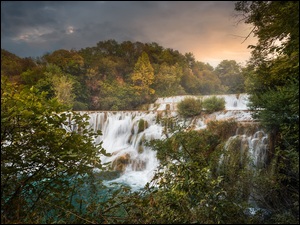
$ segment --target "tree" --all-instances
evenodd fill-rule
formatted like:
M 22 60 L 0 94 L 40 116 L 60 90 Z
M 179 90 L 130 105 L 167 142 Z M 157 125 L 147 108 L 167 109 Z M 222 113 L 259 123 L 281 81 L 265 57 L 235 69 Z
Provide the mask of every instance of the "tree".
M 26 70 L 26 71 L 21 73 L 20 75 L 21 79 L 21 83 L 25 85 L 32 86 L 37 84 L 41 79 L 45 79 L 45 74 L 44 74 L 46 67 L 42 66 L 39 66 L 34 68 Z
M 199 80 L 199 90 L 201 94 L 205 94 L 207 95 L 209 94 L 224 93 L 224 86 L 221 85 L 221 82 L 219 78 L 215 73 L 215 72 L 208 70 L 204 69 L 206 70 L 201 71 L 197 71 L 193 70 L 195 75 L 196 75 Z
M 164 63 L 160 65 L 159 69 L 158 74 L 156 74 L 154 83 L 154 87 L 158 96 L 163 97 L 169 96 L 180 95 L 185 94 L 185 92 L 180 84 L 181 78 L 183 74 L 182 72 L 182 68 L 177 64 L 173 65 L 175 66 L 170 66 L 165 63 Z
M 68 73 L 74 75 L 79 75 L 81 72 L 81 70 L 84 65 L 84 61 L 83 57 L 79 55 L 76 51 L 73 50 L 69 51 L 64 49 L 60 49 L 53 52 L 54 53 L 44 55 L 44 59 L 49 63 L 54 64 L 59 67 L 60 67 L 63 72 Z
M 282 113 L 275 110 L 270 110 L 270 104 L 280 109 L 288 106 L 279 98 L 273 98 L 272 102 L 266 100 L 268 94 L 272 95 L 273 92 L 283 88 L 291 87 L 299 85 L 299 29 L 298 25 L 299 15 L 299 2 L 287 1 L 275 2 L 256 1 L 252 2 L 236 2 L 236 10 L 242 13 L 245 23 L 253 24 L 253 34 L 258 37 L 258 42 L 256 46 L 248 46 L 253 49 L 251 59 L 248 66 L 247 77 L 247 91 L 250 93 L 251 109 L 261 109 L 255 116 L 259 118 L 265 113 L 269 113 L 269 117 L 279 117 Z M 294 105 L 290 105 L 289 115 L 287 117 L 296 119 L 295 120 L 286 122 L 282 121 L 279 124 L 277 120 L 267 122 L 269 130 L 275 130 L 280 131 L 280 127 L 293 123 L 298 124 L 297 116 L 299 112 Z M 297 105 L 299 101 L 299 92 L 295 91 L 293 95 L 288 95 L 290 99 L 285 102 L 292 102 Z M 289 143 L 294 147 L 298 146 L 296 139 L 293 143 Z M 253 69 L 253 73 L 248 71 Z M 295 132 L 299 129 L 295 127 Z
M 225 179 L 220 176 L 214 176 L 212 172 L 213 168 L 210 167 L 211 162 L 216 159 L 215 151 L 220 142 L 219 136 L 207 130 L 195 131 L 183 131 L 179 129 L 175 131 L 171 137 L 161 140 L 151 140 L 150 145 L 157 152 L 157 156 L 160 161 L 160 165 L 150 184 L 146 185 L 145 191 L 141 194 L 130 197 L 134 203 L 126 207 L 129 217 L 127 220 L 135 224 L 170 224 L 212 224 L 243 223 L 247 223 L 247 217 L 243 212 L 245 209 L 245 204 L 241 202 L 241 199 L 235 195 L 237 191 L 230 197 L 223 185 Z
M 98 109 L 105 110 L 126 110 L 134 108 L 134 98 L 131 97 L 134 96 L 134 91 L 132 87 L 128 84 L 124 83 L 125 84 L 120 84 L 116 81 L 108 82 L 110 81 L 103 81 L 105 82 L 100 81 L 99 84 L 100 90 L 99 99 L 102 99 L 100 100 Z
M 155 92 L 156 91 L 149 86 L 154 82 L 154 70 L 149 60 L 149 58 L 146 52 L 143 52 L 141 56 L 139 57 L 137 62 L 135 65 L 133 73 L 131 75 L 131 79 L 133 84 L 133 88 L 135 89 L 137 95 L 146 100 L 146 102 L 151 99 L 150 98 Z
M 9 52 L 3 49 L 1 49 L 1 75 L 7 76 L 12 82 L 21 83 L 20 77 L 19 75 L 27 70 L 36 68 L 36 65 L 34 61 L 30 58 L 21 58 L 12 53 Z
M 234 60 L 223 60 L 217 66 L 215 70 L 215 72 L 221 81 L 222 85 L 224 85 L 227 90 L 227 93 L 240 93 L 244 92 L 244 79 L 241 66 L 237 64 L 238 63 Z
M 252 55 L 246 71 L 246 88 L 250 95 L 250 108 L 256 110 L 254 117 L 259 118 L 264 125 L 268 128 L 272 140 L 271 145 L 271 154 L 273 158 L 275 169 L 274 177 L 272 182 L 274 185 L 269 187 L 268 196 L 272 193 L 272 198 L 266 196 L 266 207 L 272 207 L 271 210 L 276 213 L 271 218 L 271 222 L 284 222 L 288 218 L 294 218 L 296 222 L 299 218 L 299 136 L 298 138 L 299 130 L 299 1 L 240 1 L 235 4 L 235 10 L 241 13 L 240 15 L 245 23 L 253 25 L 252 33 L 258 38 L 258 43 L 254 46 L 249 46 L 252 50 Z
M 74 83 L 70 77 L 66 76 L 53 76 L 53 88 L 55 92 L 56 96 L 61 104 L 65 104 L 67 106 L 71 106 L 73 105 L 75 96 L 73 92 L 73 85 Z
M 33 87 L 29 89 L 25 88 L 22 89 L 1 78 L 1 223 L 34 223 L 38 221 L 43 221 L 42 218 L 53 215 L 57 212 L 52 205 L 57 205 L 62 208 L 72 210 L 72 204 L 75 194 L 82 183 L 81 181 L 83 177 L 91 175 L 94 168 L 102 168 L 100 156 L 105 153 L 100 144 L 95 146 L 94 138 L 101 133 L 94 133 L 88 126 L 88 115 L 69 112 L 62 112 L 63 108 L 56 99 L 48 100 L 45 92 L 39 93 L 37 89 Z
M 181 85 L 184 89 L 186 93 L 191 94 L 195 94 L 193 95 L 200 94 L 200 88 L 201 86 L 200 81 L 194 74 L 192 70 L 193 69 L 187 68 L 189 67 L 184 67 L 183 70 L 183 75 L 181 81 Z

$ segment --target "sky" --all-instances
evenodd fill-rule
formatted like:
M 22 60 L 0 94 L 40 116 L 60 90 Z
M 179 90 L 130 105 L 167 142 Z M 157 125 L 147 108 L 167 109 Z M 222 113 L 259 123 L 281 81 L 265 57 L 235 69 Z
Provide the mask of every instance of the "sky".
M 78 50 L 88 47 L 94 47 L 98 42 L 113 39 L 120 43 L 126 41 L 148 43 L 155 42 L 164 48 L 170 48 L 183 54 L 191 52 L 197 61 L 208 63 L 215 67 L 223 60 L 234 60 L 244 66 L 249 59 L 251 50 L 247 46 L 256 44 L 257 39 L 251 35 L 245 40 L 246 36 L 250 33 L 252 26 L 238 21 L 242 18 L 235 17 L 237 13 L 234 9 L 234 1 L 1 1 L 1 48 L 13 53 L 20 57 L 38 57 L 59 49 Z

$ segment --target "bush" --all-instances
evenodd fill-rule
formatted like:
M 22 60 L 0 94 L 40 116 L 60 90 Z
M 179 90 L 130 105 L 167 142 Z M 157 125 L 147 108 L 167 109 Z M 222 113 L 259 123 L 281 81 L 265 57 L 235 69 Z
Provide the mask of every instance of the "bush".
M 186 118 L 189 117 L 195 116 L 200 114 L 202 109 L 202 101 L 199 99 L 197 99 L 190 97 L 185 98 L 185 99 L 178 103 L 177 107 L 179 115 L 180 115 Z
M 226 109 L 225 108 L 225 102 L 224 98 L 218 98 L 215 96 L 211 97 L 210 97 L 203 100 L 203 108 L 204 108 L 206 112 L 211 113 L 222 110 Z

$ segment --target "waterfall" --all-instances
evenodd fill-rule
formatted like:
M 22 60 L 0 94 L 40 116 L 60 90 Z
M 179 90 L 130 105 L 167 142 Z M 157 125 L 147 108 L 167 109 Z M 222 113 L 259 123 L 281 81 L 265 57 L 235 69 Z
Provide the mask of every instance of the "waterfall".
M 120 172 L 120 177 L 106 183 L 114 182 L 123 183 L 128 185 L 135 189 L 142 188 L 153 177 L 155 170 L 158 166 L 159 162 L 156 157 L 156 152 L 145 145 L 145 141 L 165 138 L 164 129 L 163 124 L 159 122 L 158 118 L 174 116 L 177 117 L 177 104 L 186 97 L 193 97 L 197 98 L 197 96 L 173 96 L 175 97 L 158 98 L 155 103 L 149 105 L 149 111 L 122 111 L 84 112 L 89 114 L 89 123 L 92 129 L 102 131 L 102 135 L 98 136 L 95 142 L 98 143 L 102 142 L 102 147 L 113 156 L 108 157 L 101 156 L 102 163 L 110 163 L 112 169 Z M 191 129 L 205 129 L 207 123 L 211 120 L 223 120 L 234 119 L 239 122 L 249 122 L 253 121 L 250 113 L 247 108 L 248 98 L 247 94 L 217 95 L 215 96 L 224 98 L 226 103 L 225 110 L 206 115 L 206 117 L 199 117 L 193 118 L 190 122 Z M 227 143 L 228 147 L 236 138 L 240 140 L 241 151 L 247 152 L 248 156 L 253 157 L 253 166 L 262 166 L 266 156 L 266 150 L 261 151 L 266 147 L 267 135 L 261 131 L 257 131 L 256 133 L 250 136 L 243 134 L 238 134 L 230 138 Z M 203 99 L 211 96 L 201 96 Z
M 264 132 L 264 130 L 253 124 L 242 125 L 238 128 L 235 135 L 230 137 L 225 144 L 223 151 L 224 151 L 220 158 L 218 171 L 222 173 L 226 173 L 227 168 L 233 168 L 236 170 L 236 174 L 229 176 L 231 180 L 235 180 L 234 176 L 238 176 L 239 172 L 246 170 L 254 175 L 258 173 L 261 169 L 265 169 L 267 165 L 268 157 L 269 145 L 268 134 Z M 249 210 L 249 214 L 255 214 L 259 208 L 257 202 L 260 198 L 257 191 L 253 185 L 252 177 L 250 175 L 248 178 L 248 185 L 244 187 L 245 191 L 241 189 L 241 192 L 248 192 L 248 202 L 250 206 Z
M 237 130 L 236 135 L 230 137 L 227 141 L 224 148 L 225 153 L 221 155 L 219 164 L 225 164 L 229 163 L 230 159 L 231 158 L 239 154 L 239 164 L 253 170 L 260 169 L 264 168 L 267 161 L 268 141 L 268 134 L 263 131 L 262 129 L 258 128 L 250 133 L 248 128 L 243 127 L 241 134 L 241 126 Z
M 102 131 L 102 135 L 96 139 L 96 143 L 102 142 L 102 146 L 107 152 L 113 155 L 110 157 L 102 156 L 101 161 L 104 163 L 111 162 L 112 169 L 119 171 L 121 176 L 112 182 L 126 183 L 135 189 L 143 187 L 152 177 L 154 172 L 158 165 L 158 161 L 156 157 L 156 153 L 144 144 L 147 141 L 154 139 L 158 139 L 163 137 L 163 128 L 160 124 L 156 122 L 157 112 L 151 112 L 129 111 L 127 112 L 121 111 L 119 112 L 89 112 L 90 120 L 89 122 L 93 129 Z

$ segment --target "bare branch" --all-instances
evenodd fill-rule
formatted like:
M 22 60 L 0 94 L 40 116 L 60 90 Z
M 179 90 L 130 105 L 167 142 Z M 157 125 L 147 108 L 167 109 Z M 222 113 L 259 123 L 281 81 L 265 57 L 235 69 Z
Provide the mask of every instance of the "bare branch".
M 250 32 L 245 38 L 243 42 L 240 44 L 243 44 L 249 37 L 253 32 L 255 30 L 256 26 L 254 26 L 252 30 Z

